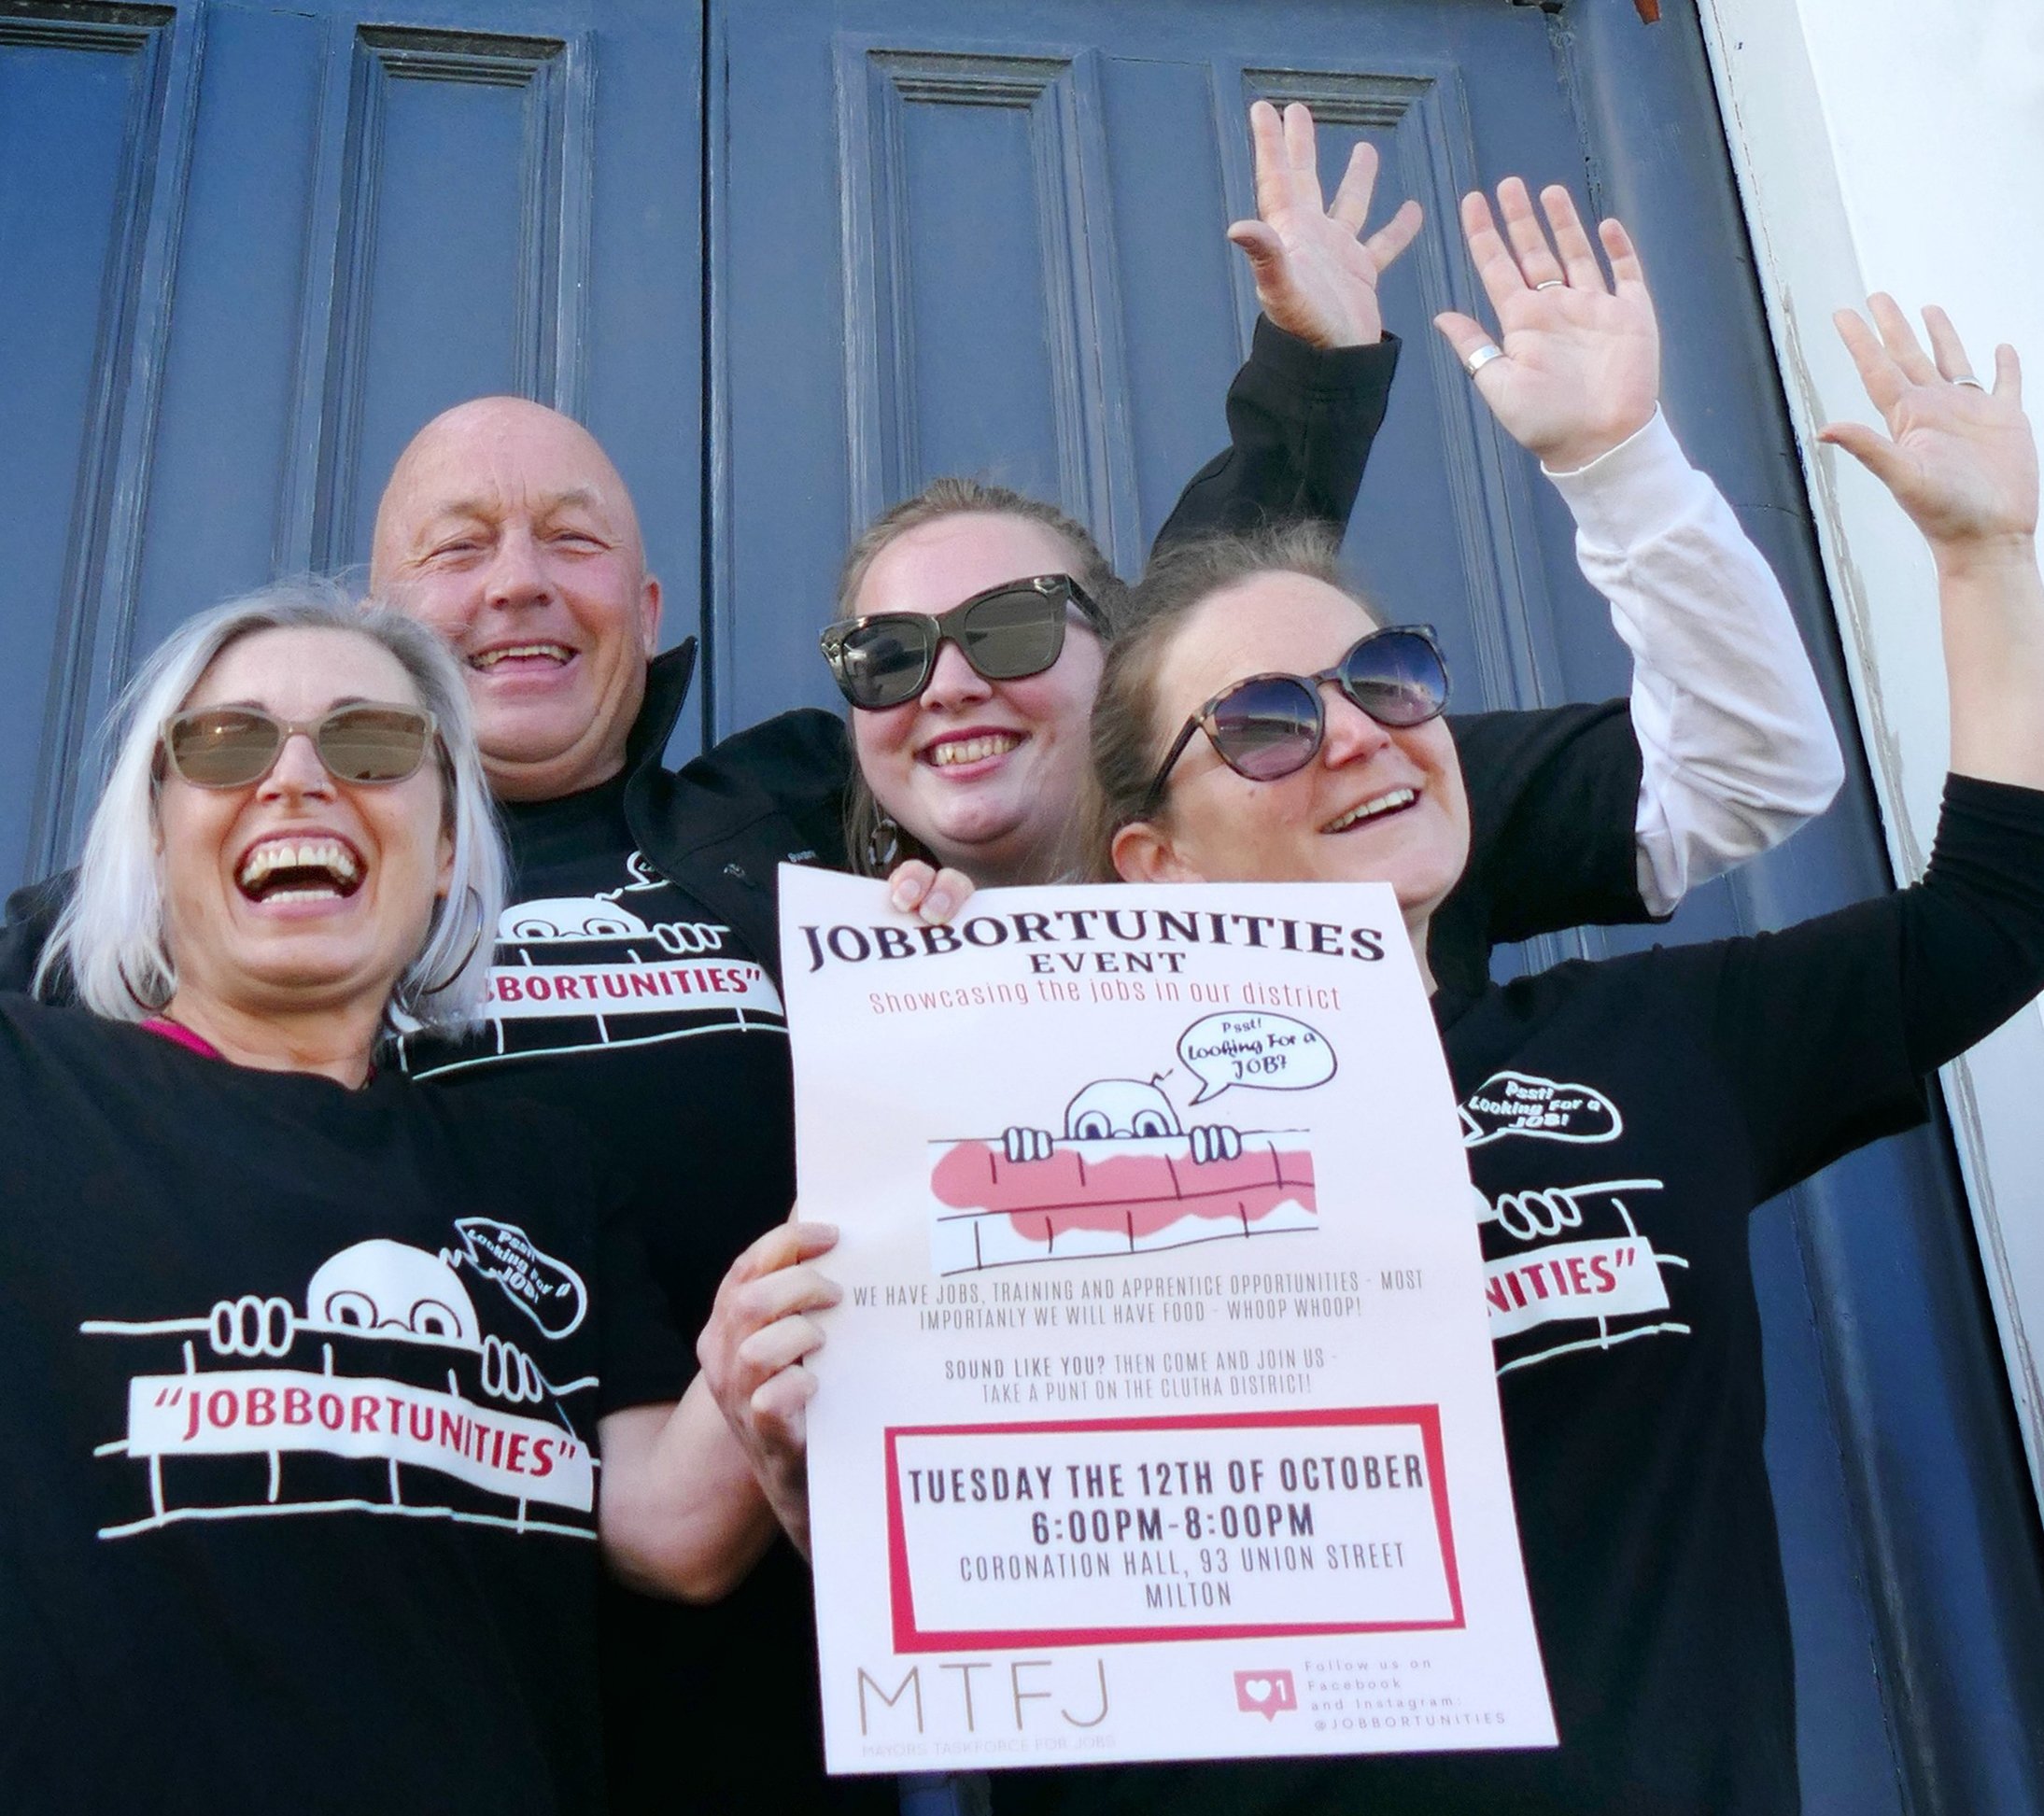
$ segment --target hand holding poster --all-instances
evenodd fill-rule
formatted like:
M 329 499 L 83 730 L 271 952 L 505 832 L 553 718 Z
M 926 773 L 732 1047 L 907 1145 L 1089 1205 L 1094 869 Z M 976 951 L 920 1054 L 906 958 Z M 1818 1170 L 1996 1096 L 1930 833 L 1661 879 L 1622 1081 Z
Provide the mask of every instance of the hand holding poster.
M 1461 1131 L 1430 1010 L 1389 889 L 1377 885 L 985 891 L 951 928 L 922 927 L 889 911 L 882 884 L 786 869 L 782 893 L 803 1215 L 841 1227 L 825 1268 L 840 1285 L 809 1415 L 811 1501 L 827 1755 L 832 1771 L 1541 1745 L 1554 1739 L 1514 1528 Z

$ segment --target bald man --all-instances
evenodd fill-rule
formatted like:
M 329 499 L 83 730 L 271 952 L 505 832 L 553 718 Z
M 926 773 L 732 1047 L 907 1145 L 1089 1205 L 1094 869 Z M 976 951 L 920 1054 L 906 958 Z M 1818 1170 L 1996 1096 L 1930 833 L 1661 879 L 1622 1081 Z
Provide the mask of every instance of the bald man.
M 645 698 L 648 667 L 657 649 L 662 588 L 647 570 L 636 512 L 625 483 L 595 437 L 570 417 L 527 400 L 498 396 L 460 403 L 427 424 L 400 456 L 380 503 L 374 537 L 370 586 L 439 630 L 466 663 L 486 765 L 495 792 L 503 802 L 550 801 L 593 786 L 623 771 L 630 732 Z

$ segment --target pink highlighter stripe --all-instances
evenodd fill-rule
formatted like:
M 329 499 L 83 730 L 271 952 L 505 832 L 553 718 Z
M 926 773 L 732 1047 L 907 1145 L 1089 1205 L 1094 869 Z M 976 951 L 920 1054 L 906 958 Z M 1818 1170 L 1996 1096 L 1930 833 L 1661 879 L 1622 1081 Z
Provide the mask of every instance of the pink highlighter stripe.
M 204 1057 L 217 1060 L 222 1057 L 214 1046 L 190 1029 L 166 1018 L 150 1016 L 139 1024 L 153 1034 L 175 1042 Z

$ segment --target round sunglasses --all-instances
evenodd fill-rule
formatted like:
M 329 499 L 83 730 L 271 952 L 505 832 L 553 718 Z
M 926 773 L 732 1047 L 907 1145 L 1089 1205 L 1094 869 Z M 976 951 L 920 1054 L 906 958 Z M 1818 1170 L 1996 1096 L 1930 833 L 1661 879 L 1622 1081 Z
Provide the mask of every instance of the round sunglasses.
M 1403 626 L 1375 630 L 1359 641 L 1332 667 L 1308 677 L 1276 672 L 1248 677 L 1215 696 L 1188 718 L 1153 778 L 1140 811 L 1146 818 L 1160 806 L 1171 773 L 1195 733 L 1204 730 L 1217 752 L 1233 771 L 1251 781 L 1271 781 L 1303 769 L 1318 755 L 1326 736 L 1321 684 L 1332 682 L 1354 706 L 1381 725 L 1401 730 L 1425 724 L 1444 712 L 1449 684 L 1445 662 L 1431 626 Z
M 1084 589 L 1068 574 L 1052 574 L 1011 581 L 976 595 L 942 613 L 886 612 L 840 620 L 822 632 L 821 648 L 841 692 L 853 707 L 877 711 L 918 698 L 928 686 L 942 642 L 952 641 L 978 674 L 990 681 L 1020 680 L 1050 669 L 1062 654 L 1069 608 L 1076 608 L 1096 635 L 1107 635 L 1105 616 Z
M 249 786 L 270 775 L 290 737 L 303 732 L 328 773 L 342 783 L 379 785 L 404 781 L 420 768 L 436 738 L 436 722 L 430 711 L 395 705 L 359 703 L 338 706 L 311 723 L 289 722 L 259 708 L 237 706 L 191 708 L 168 717 L 161 727 L 160 741 L 169 769 L 189 784 L 211 790 Z

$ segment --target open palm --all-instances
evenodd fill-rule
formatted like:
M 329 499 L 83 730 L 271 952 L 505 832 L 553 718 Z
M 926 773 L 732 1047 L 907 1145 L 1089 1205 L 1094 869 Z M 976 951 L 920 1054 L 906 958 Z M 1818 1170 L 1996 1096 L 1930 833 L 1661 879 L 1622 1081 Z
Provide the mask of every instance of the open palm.
M 1551 185 L 1540 196 L 1554 242 L 1536 217 L 1524 182 L 1513 176 L 1497 190 L 1502 233 L 1485 197 L 1477 191 L 1463 198 L 1461 220 L 1470 254 L 1498 322 L 1502 358 L 1481 366 L 1476 387 L 1509 433 L 1556 472 L 1581 468 L 1623 441 L 1651 419 L 1658 393 L 1658 331 L 1636 247 L 1615 219 L 1602 222 L 1599 232 L 1612 269 L 1609 282 L 1566 190 Z M 1436 317 L 1436 325 L 1464 360 L 1492 340 L 1481 323 L 1451 311 Z
M 1819 438 L 1847 450 L 1875 472 L 1934 546 L 2034 535 L 2038 518 L 2038 472 L 2035 443 L 2023 409 L 2020 366 L 2012 347 L 1996 349 L 1996 377 L 1992 391 L 1956 381 L 1972 377 L 1972 368 L 1948 317 L 1934 304 L 1923 313 L 1935 359 L 1924 351 L 1895 300 L 1878 293 L 1868 300 L 1874 328 L 1851 310 L 1840 311 L 1834 319 L 1888 434 L 1851 421 L 1827 424 Z
M 1383 334 L 1377 279 L 1417 234 L 1422 217 L 1417 203 L 1407 200 L 1381 231 L 1361 239 L 1378 168 L 1377 151 L 1365 140 L 1357 144 L 1332 207 L 1325 205 L 1318 173 L 1315 128 L 1310 110 L 1302 103 L 1290 104 L 1281 116 L 1272 103 L 1258 100 L 1250 109 L 1259 219 L 1232 224 L 1228 235 L 1250 259 L 1262 308 L 1276 325 L 1320 348 L 1364 345 L 1378 341 Z

